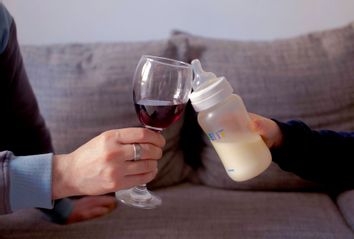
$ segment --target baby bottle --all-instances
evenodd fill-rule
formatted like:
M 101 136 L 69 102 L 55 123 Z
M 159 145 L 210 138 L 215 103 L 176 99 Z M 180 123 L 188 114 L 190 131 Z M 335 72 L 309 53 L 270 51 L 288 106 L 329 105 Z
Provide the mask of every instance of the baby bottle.
M 241 97 L 233 93 L 233 89 L 225 77 L 216 77 L 216 75 L 210 72 L 204 72 L 201 66 L 200 61 L 196 59 L 192 61 L 192 66 L 195 74 L 195 78 L 193 84 L 193 92 L 190 97 L 193 107 L 198 113 L 198 123 L 207 135 L 223 164 L 228 175 L 235 181 L 244 181 L 252 178 L 263 172 L 271 164 L 271 155 L 268 148 L 259 135 L 250 129 L 251 122 L 248 114 Z

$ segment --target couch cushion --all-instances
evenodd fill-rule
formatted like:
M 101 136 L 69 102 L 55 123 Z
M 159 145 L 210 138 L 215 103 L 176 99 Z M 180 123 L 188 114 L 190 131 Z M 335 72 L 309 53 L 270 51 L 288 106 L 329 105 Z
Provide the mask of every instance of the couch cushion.
M 0 217 L 0 232 L 2 236 L 7 237 L 24 239 L 29 238 L 102 238 L 189 238 L 263 238 L 280 239 L 289 238 L 300 239 L 311 238 L 325 239 L 338 238 L 345 239 L 353 238 L 353 234 L 344 221 L 336 207 L 328 196 L 320 193 L 266 192 L 232 191 L 214 189 L 203 186 L 188 185 L 187 184 L 155 191 L 163 198 L 163 206 L 153 210 L 142 210 L 121 205 L 111 214 L 99 219 L 63 227 L 46 222 L 33 212 L 31 217 L 22 212 L 21 217 L 13 215 Z
M 347 26 L 337 29 L 314 33 L 289 39 L 277 40 L 265 42 L 250 42 L 216 39 L 195 36 L 179 32 L 175 33 L 174 38 L 188 38 L 190 59 L 199 58 L 205 70 L 227 77 L 234 89 L 243 99 L 249 111 L 280 120 L 299 119 L 304 121 L 316 129 L 323 128 L 337 130 L 354 130 L 354 23 Z M 293 189 L 314 187 L 314 185 L 291 174 L 282 171 L 274 164 L 268 171 L 256 179 L 241 183 L 235 183 L 228 179 L 218 158 L 209 143 L 202 156 L 204 166 L 198 173 L 202 182 L 209 185 L 232 188 L 272 189 Z
M 72 44 L 41 46 L 22 46 L 22 52 L 29 77 L 40 106 L 43 115 L 51 132 L 54 146 L 57 153 L 68 153 L 107 129 L 140 126 L 133 105 L 131 83 L 135 68 L 141 55 L 145 54 L 158 55 L 183 60 L 183 51 L 178 51 L 175 42 L 167 41 L 153 41 L 149 42 L 89 44 Z M 188 168 L 184 163 L 182 154 L 178 146 L 181 124 L 177 123 L 168 129 L 164 133 L 169 142 L 160 165 L 160 172 L 153 185 L 161 186 L 179 182 L 184 179 Z M 164 175 L 164 180 L 160 180 L 160 175 Z M 171 168 L 175 168 L 172 174 Z M 178 44 L 183 45 L 183 41 Z
M 350 190 L 342 193 L 337 197 L 337 203 L 339 208 L 347 223 L 349 224 L 353 231 L 354 231 L 354 190 Z

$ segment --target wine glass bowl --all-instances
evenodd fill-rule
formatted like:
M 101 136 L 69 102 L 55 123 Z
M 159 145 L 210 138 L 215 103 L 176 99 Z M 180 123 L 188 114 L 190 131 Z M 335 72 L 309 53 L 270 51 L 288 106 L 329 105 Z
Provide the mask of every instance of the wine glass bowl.
M 183 62 L 161 57 L 151 56 L 142 56 L 139 62 L 133 81 L 133 98 L 137 114 L 140 121 L 145 127 L 159 131 L 167 127 L 180 118 L 185 107 L 184 107 L 189 98 L 191 90 L 192 74 L 192 70 L 190 65 Z
M 180 118 L 184 110 L 185 104 L 177 102 L 150 100 L 141 100 L 135 103 L 135 108 L 139 119 L 142 124 L 147 128 L 157 131 L 161 131 L 166 128 L 174 122 Z
M 182 117 L 186 103 L 188 102 L 192 87 L 193 71 L 190 64 L 177 60 L 155 56 L 143 55 L 140 59 L 135 71 L 133 79 L 133 99 L 136 112 L 140 122 L 143 126 L 152 130 L 160 132 Z M 150 209 L 159 206 L 162 202 L 160 198 L 146 189 L 146 185 L 142 185 L 126 190 L 122 190 L 116 193 L 117 199 L 128 205 L 140 208 Z

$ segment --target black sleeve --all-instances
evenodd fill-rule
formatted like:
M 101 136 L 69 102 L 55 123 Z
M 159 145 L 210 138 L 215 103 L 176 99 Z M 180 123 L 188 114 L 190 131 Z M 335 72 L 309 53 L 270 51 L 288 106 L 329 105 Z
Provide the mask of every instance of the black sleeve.
M 16 27 L 14 21 L 12 21 L 9 34 L 8 42 L 6 47 L 0 56 L 0 107 L 1 117 L 0 130 L 1 134 L 0 141 L 0 150 L 7 150 L 11 151 L 16 155 L 27 155 L 51 152 L 53 151 L 49 132 L 39 111 L 38 105 L 31 87 L 25 70 L 16 35 Z
M 1 14 L 6 15 L 9 20 L 9 29 L 2 31 L 0 37 L 1 43 L 5 43 L 0 55 L 0 151 L 11 151 L 16 155 L 32 155 L 53 152 L 53 149 L 49 132 L 41 115 L 39 109 L 36 99 L 28 79 L 24 66 L 17 38 L 15 23 L 3 5 L 0 2 L 0 8 Z M 41 209 L 53 222 L 60 223 L 64 223 L 71 210 L 71 203 L 69 199 L 56 200 L 54 210 Z
M 275 120 L 282 132 L 284 137 L 284 141 L 281 147 L 272 150 L 273 161 L 276 163 L 284 170 L 292 172 L 306 179 L 321 183 L 332 189 L 339 190 L 354 188 L 354 132 L 336 132 L 328 130 L 323 130 L 317 131 L 310 129 L 307 125 L 300 121 L 290 121 L 286 123 L 279 122 Z

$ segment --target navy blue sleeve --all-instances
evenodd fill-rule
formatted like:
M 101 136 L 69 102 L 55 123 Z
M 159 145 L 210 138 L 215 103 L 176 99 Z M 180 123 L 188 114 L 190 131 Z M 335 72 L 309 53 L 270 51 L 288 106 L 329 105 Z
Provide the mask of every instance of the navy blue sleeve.
M 283 133 L 284 139 L 282 146 L 276 149 L 272 149 L 273 161 L 279 165 L 284 170 L 292 172 L 306 179 L 321 183 L 332 189 L 339 190 L 354 188 L 354 132 L 337 132 L 329 130 L 321 130 L 317 131 L 310 128 L 304 123 L 300 121 L 290 121 L 286 123 L 279 122 L 275 120 Z

